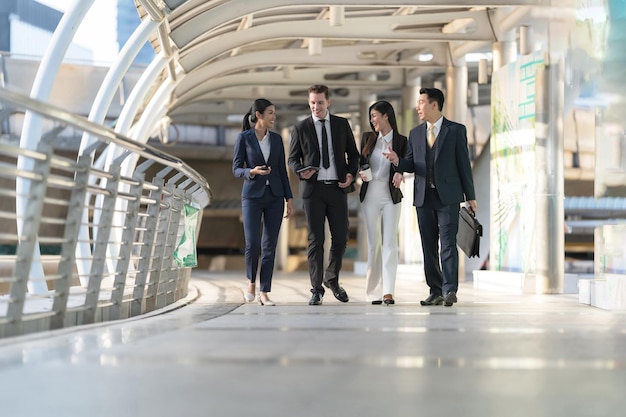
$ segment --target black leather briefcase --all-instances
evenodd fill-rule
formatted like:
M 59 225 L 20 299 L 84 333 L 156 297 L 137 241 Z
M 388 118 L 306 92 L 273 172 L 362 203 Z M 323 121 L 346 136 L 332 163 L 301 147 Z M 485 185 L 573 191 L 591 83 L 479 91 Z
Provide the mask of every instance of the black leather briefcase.
M 459 222 L 457 236 L 457 244 L 464 253 L 470 258 L 479 256 L 480 238 L 482 236 L 483 230 L 482 226 L 476 218 L 474 213 L 465 207 L 461 207 L 459 214 Z

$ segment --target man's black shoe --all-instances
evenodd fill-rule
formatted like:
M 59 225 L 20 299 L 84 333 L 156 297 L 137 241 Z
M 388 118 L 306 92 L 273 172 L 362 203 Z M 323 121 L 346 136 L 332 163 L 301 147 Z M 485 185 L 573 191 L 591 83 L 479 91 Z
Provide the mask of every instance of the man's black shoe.
M 431 294 L 430 294 L 428 298 L 419 302 L 422 306 L 439 305 L 443 304 L 444 303 L 444 299 L 441 295 Z
M 444 305 L 448 307 L 453 305 L 453 304 L 457 302 L 457 297 L 455 292 L 451 292 L 447 293 L 444 299 Z
M 309 302 L 309 305 L 322 305 L 323 295 L 321 292 L 313 291 L 312 289 L 312 296 Z
M 338 280 L 334 280 L 329 282 L 324 282 L 324 285 L 328 288 L 330 288 L 335 298 L 341 302 L 345 303 L 349 301 L 349 298 L 346 291 L 338 284 Z

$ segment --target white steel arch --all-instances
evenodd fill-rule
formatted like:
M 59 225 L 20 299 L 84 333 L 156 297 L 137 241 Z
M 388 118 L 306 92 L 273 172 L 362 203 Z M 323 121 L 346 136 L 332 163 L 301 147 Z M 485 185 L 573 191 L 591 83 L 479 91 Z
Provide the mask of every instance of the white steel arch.
M 379 0 L 328 0 L 323 6 L 313 2 L 298 4 L 284 0 L 266 0 L 259 2 L 244 0 L 136 0 L 142 21 L 102 83 L 89 115 L 91 121 L 103 124 L 115 92 L 140 47 L 149 39 L 157 52 L 157 57 L 147 69 L 124 106 L 116 130 L 145 143 L 161 118 L 192 115 L 211 103 L 229 98 L 223 95 L 239 87 L 251 88 L 260 83 L 280 87 L 284 98 L 288 97 L 287 88 L 300 89 L 314 81 L 322 81 L 328 71 L 344 71 L 349 77 L 336 83 L 355 89 L 368 88 L 357 74 L 352 80 L 350 73 L 385 71 L 393 74 L 377 88 L 397 89 L 404 86 L 406 75 L 416 76 L 435 71 L 441 71 L 457 62 L 465 62 L 464 55 L 476 49 L 484 49 L 500 37 L 509 39 L 516 25 L 531 17 L 531 7 L 550 7 L 550 0 L 474 1 L 407 0 L 381 5 Z M 40 69 L 32 96 L 46 100 L 68 44 L 94 0 L 76 0 L 63 17 Z M 28 115 L 21 143 L 29 149 L 37 145 L 41 128 L 37 120 Z M 305 47 L 309 38 L 324 38 L 321 56 L 312 56 Z M 424 50 L 433 56 L 427 63 L 416 58 Z M 83 234 L 81 253 L 87 253 L 89 239 Z M 107 167 L 117 155 L 112 149 L 103 165 Z M 130 158 L 123 165 L 127 173 L 135 167 Z M 81 152 L 89 143 L 89 137 L 83 137 Z M 472 30 L 467 30 L 467 23 L 458 23 L 468 19 L 472 21 Z M 311 21 L 302 20 L 304 16 L 314 16 Z M 145 110 L 137 119 L 141 106 Z M 151 97 L 147 91 L 157 91 Z M 18 186 L 23 192 L 24 182 Z M 240 94 L 247 99 L 252 95 Z
M 55 32 L 43 58 L 34 81 L 30 96 L 36 99 L 44 101 L 48 100 L 55 79 L 66 52 L 81 22 L 92 5 L 94 0 L 75 0 L 67 13 L 64 14 Z M 20 140 L 20 148 L 34 150 L 38 146 L 42 131 L 42 117 L 27 111 L 24 122 L 24 128 Z M 39 246 L 35 244 L 35 251 L 31 265 L 30 277 L 28 284 L 30 292 L 36 294 L 44 294 L 48 292 L 45 282 L 37 280 L 44 277 L 43 265 L 40 260 L 40 251 Z M 26 205 L 26 200 L 24 196 L 28 194 L 30 187 L 30 181 L 17 177 L 16 182 L 16 210 L 18 235 L 20 235 L 23 227 Z M 18 169 L 33 171 L 28 161 L 18 157 Z

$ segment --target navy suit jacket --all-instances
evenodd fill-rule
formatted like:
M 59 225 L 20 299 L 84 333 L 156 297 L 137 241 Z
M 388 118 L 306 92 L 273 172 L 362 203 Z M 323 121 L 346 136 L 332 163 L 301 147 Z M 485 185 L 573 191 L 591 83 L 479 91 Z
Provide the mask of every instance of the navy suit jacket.
M 444 117 L 441 128 L 437 138 L 433 180 L 442 203 L 446 205 L 450 205 L 468 200 L 476 200 L 467 140 L 466 129 L 464 125 L 450 121 Z M 400 157 L 397 170 L 401 172 L 411 172 L 415 174 L 414 185 L 414 206 L 419 207 L 423 206 L 426 187 L 426 157 L 427 137 L 427 123 L 423 123 L 410 131 L 409 138 L 409 147 L 405 158 Z
M 330 114 L 330 121 L 333 150 L 335 157 L 335 166 L 339 181 L 345 182 L 349 172 L 355 179 L 358 168 L 359 154 L 352 131 L 347 119 Z M 296 171 L 309 165 L 319 167 L 321 159 L 319 142 L 313 120 L 311 116 L 294 126 L 291 136 L 290 149 L 288 161 L 290 168 L 299 176 Z M 306 199 L 312 194 L 314 181 L 317 181 L 317 173 L 308 180 L 302 180 L 300 184 L 301 196 Z M 347 193 L 355 191 L 354 181 L 350 186 L 343 189 Z
M 254 129 L 250 129 L 239 133 L 235 143 L 232 170 L 234 176 L 244 178 L 244 183 L 242 189 L 242 198 L 261 198 L 264 194 L 267 180 L 273 194 L 277 197 L 283 197 L 287 200 L 293 197 L 286 169 L 285 154 L 284 146 L 281 136 L 274 132 L 270 132 L 270 151 L 269 160 L 265 160 L 255 133 Z M 251 178 L 250 171 L 253 167 L 265 165 L 272 168 L 269 175 L 255 175 Z
M 402 157 L 406 154 L 407 148 L 407 138 L 394 131 L 391 143 L 392 145 L 392 150 L 396 152 L 400 159 Z M 389 179 L 388 183 L 391 197 L 394 204 L 401 202 L 403 196 L 401 190 L 393 185 L 393 177 L 396 171 L 395 167 L 390 163 L 389 175 Z M 364 149 L 364 147 L 371 135 L 375 135 L 376 139 L 378 137 L 378 133 L 374 132 L 364 132 L 361 141 L 361 149 Z M 360 202 L 364 201 L 369 182 L 363 182 L 360 191 Z M 366 155 L 361 154 L 360 161 L 360 165 L 368 164 L 373 150 Z

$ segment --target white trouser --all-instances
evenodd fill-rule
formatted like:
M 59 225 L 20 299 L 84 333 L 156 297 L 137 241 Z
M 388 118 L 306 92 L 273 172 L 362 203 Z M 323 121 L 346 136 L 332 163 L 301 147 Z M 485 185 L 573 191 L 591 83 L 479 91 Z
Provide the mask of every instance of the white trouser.
M 381 300 L 383 295 L 394 293 L 398 260 L 398 227 L 401 210 L 401 204 L 394 204 L 391 199 L 387 181 L 369 181 L 365 198 L 361 206 L 364 214 L 367 233 L 368 251 L 366 282 L 366 297 L 367 301 Z

